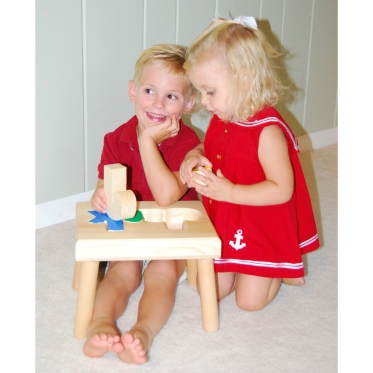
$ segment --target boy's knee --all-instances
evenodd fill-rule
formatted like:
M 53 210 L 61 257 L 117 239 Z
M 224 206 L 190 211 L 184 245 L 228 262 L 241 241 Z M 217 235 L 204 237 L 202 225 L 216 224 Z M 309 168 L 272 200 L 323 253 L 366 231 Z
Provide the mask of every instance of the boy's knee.
M 156 279 L 169 281 L 170 282 L 174 282 L 178 280 L 178 272 L 177 265 L 172 261 L 164 261 L 156 260 L 158 261 L 153 261 L 149 264 L 144 273 L 144 279 L 146 282 L 149 278 L 152 282 Z
M 138 262 L 131 261 L 123 261 L 119 262 L 110 262 L 108 270 L 106 276 L 110 276 L 112 278 L 116 278 L 119 280 L 128 280 L 136 282 L 141 280 L 141 268 Z

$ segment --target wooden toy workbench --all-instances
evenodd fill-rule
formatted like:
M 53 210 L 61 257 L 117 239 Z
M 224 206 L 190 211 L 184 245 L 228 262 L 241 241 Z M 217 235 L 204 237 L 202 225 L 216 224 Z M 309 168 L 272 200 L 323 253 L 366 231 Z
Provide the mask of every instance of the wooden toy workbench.
M 197 201 L 180 201 L 168 207 L 161 207 L 155 202 L 138 201 L 137 209 L 143 213 L 144 221 L 137 223 L 132 223 L 125 221 L 123 231 L 108 231 L 106 224 L 93 224 L 89 221 L 94 217 L 87 211 L 92 209 L 89 202 L 76 203 L 76 265 L 74 274 L 73 287 L 78 290 L 78 297 L 74 333 L 77 338 L 84 338 L 92 316 L 95 297 L 99 262 L 104 261 L 158 259 L 188 259 L 188 283 L 192 285 L 195 279 L 192 269 L 197 260 L 198 279 L 202 313 L 202 323 L 205 331 L 214 331 L 219 328 L 218 311 L 214 270 L 213 265 L 213 258 L 221 258 L 221 242 L 201 202 Z

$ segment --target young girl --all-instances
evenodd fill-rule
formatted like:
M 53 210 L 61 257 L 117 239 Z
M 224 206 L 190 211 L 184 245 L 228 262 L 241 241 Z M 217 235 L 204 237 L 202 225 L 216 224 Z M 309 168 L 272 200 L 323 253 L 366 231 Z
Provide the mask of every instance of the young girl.
M 274 107 L 285 90 L 276 75 L 274 59 L 278 54 L 268 43 L 252 17 L 239 17 L 233 21 L 217 18 L 191 45 L 184 66 L 191 81 L 201 94 L 201 102 L 212 115 L 204 142 L 187 154 L 180 168 L 181 181 L 201 194 L 204 205 L 222 241 L 222 255 L 220 259 L 215 259 L 218 299 L 222 299 L 235 290 L 236 304 L 242 309 L 252 311 L 262 309 L 274 299 L 282 282 L 293 285 L 304 285 L 304 271 L 302 255 L 317 249 L 319 242 L 309 194 L 298 157 L 299 150 L 295 136 Z M 192 171 L 197 167 L 203 176 Z M 205 167 L 212 166 L 212 172 Z

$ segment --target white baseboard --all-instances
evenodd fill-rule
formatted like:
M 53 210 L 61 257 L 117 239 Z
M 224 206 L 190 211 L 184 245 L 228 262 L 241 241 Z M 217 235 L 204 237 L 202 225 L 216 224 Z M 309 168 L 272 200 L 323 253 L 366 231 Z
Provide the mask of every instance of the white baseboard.
M 37 229 L 45 227 L 76 218 L 75 217 L 76 202 L 85 202 L 90 200 L 94 190 L 82 193 L 68 197 L 44 203 L 36 205 L 35 211 L 36 215 L 35 224 Z M 338 128 L 337 127 L 321 131 L 304 136 L 298 137 L 298 143 L 299 147 L 302 152 L 321 148 L 338 143 Z
M 338 143 L 338 126 L 333 128 L 306 135 L 298 137 L 298 143 L 300 151 L 303 152 L 322 148 L 331 145 Z
M 93 191 L 94 190 L 90 191 L 71 196 L 56 200 L 36 205 L 35 210 L 36 217 L 35 222 L 35 229 L 37 229 L 52 225 L 63 222 L 68 220 L 75 219 L 75 211 L 77 202 L 83 202 L 90 201 Z

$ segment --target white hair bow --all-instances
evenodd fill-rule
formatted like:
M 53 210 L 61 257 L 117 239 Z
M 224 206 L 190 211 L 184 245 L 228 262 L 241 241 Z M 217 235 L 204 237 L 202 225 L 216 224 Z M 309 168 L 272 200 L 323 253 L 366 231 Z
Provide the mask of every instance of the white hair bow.
M 254 17 L 248 16 L 238 16 L 231 22 L 235 22 L 249 27 L 253 29 L 258 30 L 256 21 Z

